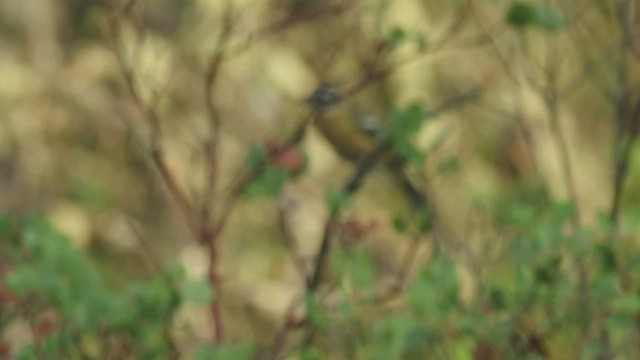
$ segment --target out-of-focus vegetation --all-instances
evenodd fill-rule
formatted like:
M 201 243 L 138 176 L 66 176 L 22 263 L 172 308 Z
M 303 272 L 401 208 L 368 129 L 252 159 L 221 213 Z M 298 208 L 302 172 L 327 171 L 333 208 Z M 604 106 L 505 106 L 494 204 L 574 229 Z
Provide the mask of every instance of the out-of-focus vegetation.
M 640 263 L 636 140 L 640 131 L 640 25 L 636 0 L 605 1 L 233 0 L 3 0 L 0 4 L 0 286 L 0 358 L 139 359 L 191 358 L 202 359 L 538 359 L 607 359 L 640 357 Z M 328 141 L 316 126 L 326 115 L 309 106 L 307 98 L 323 83 L 344 95 L 343 118 L 374 139 L 360 160 L 341 158 L 359 142 L 350 133 Z

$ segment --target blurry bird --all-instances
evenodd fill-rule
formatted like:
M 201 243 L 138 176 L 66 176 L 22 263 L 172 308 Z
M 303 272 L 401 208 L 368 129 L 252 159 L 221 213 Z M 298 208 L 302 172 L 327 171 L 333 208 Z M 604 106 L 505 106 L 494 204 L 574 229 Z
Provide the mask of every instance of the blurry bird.
M 409 199 L 417 208 L 424 209 L 427 204 L 425 195 L 413 183 L 404 171 L 406 161 L 393 153 L 392 147 L 386 136 L 385 125 L 381 119 L 373 115 L 361 113 L 349 106 L 347 99 L 335 88 L 326 84 L 320 84 L 307 100 L 315 117 L 314 124 L 321 134 L 333 147 L 340 156 L 359 167 L 383 164 L 389 171 Z
M 344 96 L 331 86 L 322 83 L 313 93 L 309 98 L 309 103 L 313 112 L 316 117 L 315 121 L 315 125 L 321 133 L 333 146 L 338 153 L 347 160 L 357 163 L 363 160 L 374 151 L 379 144 L 379 139 L 372 133 L 371 128 L 377 128 L 382 131 L 380 121 L 372 115 L 368 115 L 370 120 L 369 129 L 365 126 L 361 126 L 362 122 L 358 120 L 357 115 L 354 110 L 349 108 L 346 103 Z

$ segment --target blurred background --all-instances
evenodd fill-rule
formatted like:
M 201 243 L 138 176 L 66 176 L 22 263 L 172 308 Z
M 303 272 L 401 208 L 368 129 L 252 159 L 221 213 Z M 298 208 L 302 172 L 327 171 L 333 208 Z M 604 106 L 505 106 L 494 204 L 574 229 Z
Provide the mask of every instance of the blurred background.
M 558 1 L 514 3 L 510 1 L 326 0 L 213 1 L 201 0 L 67 0 L 5 0 L 0 3 L 0 211 L 15 214 L 41 213 L 99 268 L 109 285 L 116 289 L 156 273 L 162 265 L 176 260 L 183 265 L 189 278 L 206 278 L 209 258 L 207 247 L 195 239 L 152 153 L 158 146 L 179 192 L 194 209 L 209 209 L 213 219 L 228 217 L 217 244 L 227 337 L 267 343 L 305 281 L 286 238 L 295 239 L 296 256 L 307 262 L 316 255 L 330 211 L 325 195 L 348 180 L 355 170 L 314 127 L 308 127 L 300 145 L 307 167 L 273 196 L 234 197 L 231 192 L 256 145 L 266 149 L 287 139 L 311 114 L 306 99 L 320 83 L 329 83 L 344 91 L 359 89 L 345 100 L 359 112 L 389 119 L 394 109 L 414 102 L 429 110 L 468 91 L 477 90 L 479 95 L 427 120 L 411 141 L 427 155 L 412 171 L 427 193 L 450 242 L 444 246 L 460 259 L 461 297 L 472 303 L 479 290 L 478 274 L 501 254 L 511 233 L 498 226 L 512 209 L 504 205 L 539 197 L 572 202 L 576 209 L 576 225 L 588 226 L 611 214 L 621 154 L 627 151 L 622 223 L 631 226 L 638 211 L 638 161 L 633 157 L 637 118 L 638 76 L 637 3 L 630 1 Z M 397 231 L 399 221 L 413 212 L 387 172 L 375 170 L 342 212 L 339 239 L 347 246 L 364 246 L 384 274 L 400 269 L 412 239 Z M 194 334 L 183 342 L 197 344 L 213 336 L 207 307 L 193 307 L 180 316 Z M 433 248 L 426 242 L 414 248 L 417 268 L 425 262 Z M 215 186 L 210 187 L 212 158 L 215 162 Z M 215 153 L 210 154 L 211 139 L 217 139 Z M 623 7 L 634 10 L 621 18 Z

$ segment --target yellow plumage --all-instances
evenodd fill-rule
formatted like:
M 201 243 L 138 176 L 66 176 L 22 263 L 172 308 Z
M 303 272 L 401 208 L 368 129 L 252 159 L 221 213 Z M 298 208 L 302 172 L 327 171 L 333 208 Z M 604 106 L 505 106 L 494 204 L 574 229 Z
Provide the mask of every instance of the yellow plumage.
M 359 162 L 374 151 L 378 143 L 375 138 L 363 131 L 344 104 L 340 104 L 332 108 L 325 111 L 316 119 L 315 126 L 320 132 L 333 146 L 338 153 L 343 157 L 353 162 Z
M 358 121 L 358 114 L 350 108 L 341 94 L 328 85 L 320 85 L 309 99 L 309 103 L 315 115 L 314 124 L 326 140 L 328 140 L 340 156 L 358 165 L 376 150 L 384 140 L 384 136 L 379 136 L 385 132 L 380 128 L 366 131 Z M 393 153 L 390 146 L 388 152 L 378 159 L 377 163 L 382 163 L 388 168 L 395 179 L 408 196 L 409 200 L 419 207 L 424 205 L 424 195 L 412 183 L 407 177 L 403 170 L 405 162 Z
M 356 112 L 355 107 L 348 104 L 340 93 L 328 85 L 320 85 L 308 100 L 316 117 L 314 124 L 320 132 L 332 145 L 339 154 L 346 159 L 356 163 L 364 159 L 376 149 L 382 139 L 380 135 L 384 132 L 381 122 L 371 115 L 365 116 Z

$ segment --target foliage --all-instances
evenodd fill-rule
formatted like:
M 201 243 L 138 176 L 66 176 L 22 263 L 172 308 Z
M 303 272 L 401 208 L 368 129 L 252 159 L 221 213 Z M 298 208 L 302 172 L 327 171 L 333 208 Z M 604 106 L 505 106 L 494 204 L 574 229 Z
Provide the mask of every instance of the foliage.
M 477 302 L 466 304 L 459 300 L 460 282 L 455 262 L 445 253 L 436 254 L 411 282 L 406 291 L 406 308 L 389 313 L 381 312 L 371 318 L 364 315 L 376 301 L 377 267 L 364 251 L 334 252 L 333 269 L 341 278 L 342 303 L 323 309 L 315 296 L 306 302 L 310 318 L 324 335 L 332 352 L 359 358 L 460 358 L 464 359 L 483 358 L 480 354 L 495 353 L 510 358 L 545 358 L 554 351 L 561 353 L 571 348 L 583 349 L 584 358 L 596 358 L 602 350 L 599 332 L 586 331 L 583 338 L 568 335 L 605 326 L 611 329 L 616 345 L 628 344 L 637 331 L 633 325 L 634 318 L 640 314 L 640 284 L 636 278 L 621 289 L 619 282 L 621 267 L 633 269 L 640 259 L 640 250 L 636 245 L 622 249 L 598 240 L 599 228 L 583 228 L 570 232 L 566 230 L 575 211 L 571 203 L 559 203 L 536 211 L 533 204 L 517 203 L 508 212 L 513 215 L 507 226 L 516 234 L 503 258 L 486 276 Z M 340 340 L 343 335 L 358 343 L 354 350 Z M 552 349 L 550 344 L 564 343 L 560 349 Z
M 428 116 L 428 112 L 419 104 L 415 103 L 404 108 L 396 109 L 393 113 L 393 121 L 389 133 L 390 141 L 396 154 L 402 158 L 410 162 L 419 163 L 424 160 L 424 153 L 416 148 L 411 141 L 411 137 L 419 132 Z
M 89 356 L 103 358 L 127 357 L 144 358 L 167 358 L 173 355 L 175 345 L 168 331 L 172 326 L 176 312 L 183 303 L 210 304 L 213 298 L 213 293 L 208 283 L 186 280 L 182 266 L 173 264 L 148 280 L 132 283 L 121 291 L 114 291 L 107 286 L 99 273 L 83 253 L 72 247 L 68 240 L 37 216 L 30 216 L 12 226 L 8 217 L 3 217 L 2 240 L 7 245 L 2 247 L 11 254 L 11 269 L 4 278 L 7 294 L 12 294 L 2 311 L 2 316 L 6 321 L 24 319 L 33 325 L 35 342 L 18 350 L 19 358 L 73 358 Z M 119 354 L 114 353 L 115 349 L 121 349 Z M 16 231 L 7 231 L 14 226 Z
M 545 6 L 522 2 L 516 2 L 512 4 L 507 13 L 507 20 L 510 25 L 523 28 L 529 26 L 534 26 L 545 29 L 552 30 L 558 29 L 565 25 L 565 19 L 559 12 L 549 7 Z

